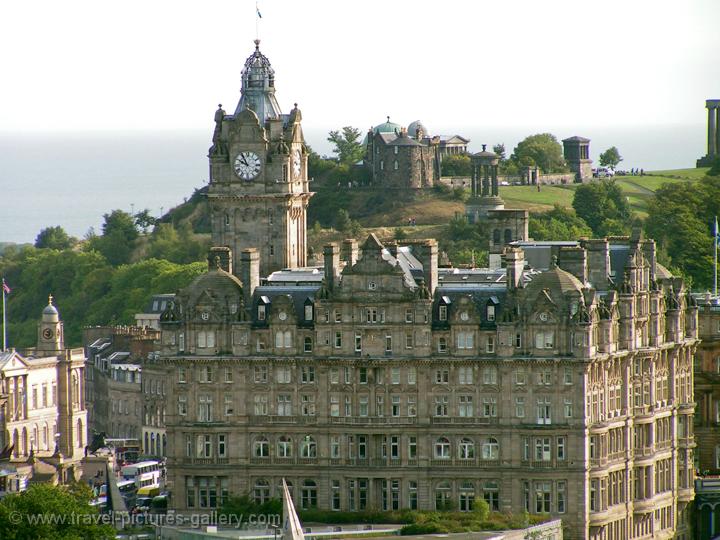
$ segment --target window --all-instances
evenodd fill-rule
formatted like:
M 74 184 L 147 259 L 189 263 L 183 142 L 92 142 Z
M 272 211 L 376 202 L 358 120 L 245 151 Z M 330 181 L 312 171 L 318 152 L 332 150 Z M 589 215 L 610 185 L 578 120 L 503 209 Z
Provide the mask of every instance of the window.
M 335 333 L 334 346 L 336 348 L 341 348 L 342 346 L 342 334 L 341 332 L 337 332 Z
M 563 374 L 563 378 L 564 384 L 568 385 L 572 384 L 573 380 L 572 375 L 572 368 L 568 367 L 565 367 L 564 370 Z
M 333 511 L 338 511 L 341 509 L 340 486 L 340 480 L 331 480 L 331 507 Z
M 413 347 L 413 334 L 411 333 L 406 333 L 405 336 L 405 348 L 408 349 L 412 349 Z
M 385 396 L 379 395 L 377 396 L 376 397 L 376 408 L 375 415 L 378 417 L 383 417 L 384 415 L 384 397 Z
M 333 459 L 340 459 L 340 436 L 331 436 L 330 441 L 330 457 Z
M 441 353 L 446 353 L 447 351 L 447 338 L 443 337 L 439 337 L 438 342 L 438 352 Z
M 417 437 L 415 436 L 412 436 L 408 437 L 408 458 L 411 459 L 416 459 L 417 457 Z
M 399 436 L 390 436 L 390 457 L 393 459 L 397 459 L 400 457 L 399 444 Z
M 520 333 L 516 333 L 515 335 L 514 344 L 515 348 L 521 348 L 522 346 L 522 336 Z
M 304 316 L 306 321 L 312 321 L 314 317 L 314 313 L 313 306 L 314 305 L 308 304 L 304 306 Z
M 440 396 L 435 396 L 435 417 L 444 417 L 448 416 L 448 402 L 449 398 L 445 395 Z
M 412 323 L 414 319 L 413 312 L 414 311 L 410 308 L 406 308 L 405 313 L 405 322 L 408 323 Z
M 459 408 L 458 412 L 460 417 L 470 418 L 474 416 L 473 403 L 473 396 L 459 396 Z
M 369 414 L 369 397 L 366 395 L 360 395 L 359 398 L 359 416 L 363 417 L 367 417 Z
M 392 352 L 392 336 L 388 334 L 388 335 L 385 336 L 385 352 Z
M 290 366 L 279 366 L 276 371 L 276 379 L 277 383 L 284 384 L 289 384 L 291 381 L 291 370 Z
M 232 368 L 226 366 L 225 371 L 225 375 L 224 379 L 225 383 L 232 383 L 233 381 L 233 373 Z
M 378 312 L 377 308 L 367 308 L 365 309 L 366 321 L 368 323 L 377 323 L 378 321 Z M 373 287 L 370 289 L 372 290 L 375 288 Z
M 178 414 L 181 416 L 186 416 L 187 414 L 187 397 L 185 396 L 179 396 L 178 399 Z
M 535 485 L 536 507 L 535 509 L 536 513 L 549 513 L 551 506 L 551 482 L 547 481 L 545 482 L 536 482 Z
M 473 385 L 473 368 L 470 366 L 458 367 L 458 380 L 459 384 L 464 385 Z
M 497 397 L 483 397 L 483 416 L 487 418 L 492 417 L 497 417 Z
M 497 368 L 494 366 L 485 366 L 483 369 L 483 384 L 488 385 L 498 385 L 497 376 Z
M 358 458 L 363 459 L 367 459 L 367 437 L 363 435 L 358 435 Z
M 329 373 L 329 379 L 331 384 L 339 384 L 340 377 L 339 376 L 339 369 L 335 367 L 336 368 L 330 368 Z
M 539 398 L 537 401 L 537 424 L 551 424 L 551 404 L 549 398 Z
M 487 317 L 487 320 L 491 322 L 496 320 L 495 319 L 495 306 L 493 305 L 489 305 L 488 304 L 486 313 Z
M 537 372 L 537 385 L 552 385 L 552 373 L 550 369 L 542 369 Z
M 359 383 L 362 384 L 367 384 L 368 380 L 367 373 L 367 369 L 366 367 L 362 367 L 360 368 L 359 369 Z
M 313 350 L 313 341 L 311 337 L 307 336 L 305 337 L 304 338 L 304 352 L 307 353 L 311 353 Z
M 487 460 L 495 460 L 499 459 L 499 444 L 497 440 L 493 437 L 489 437 L 483 441 L 482 448 L 482 459 Z
M 392 367 L 394 368 L 391 368 L 391 384 L 396 385 L 400 384 L 400 368 L 396 367 Z
M 551 440 L 548 436 L 543 438 L 535 438 L 535 461 L 551 461 Z
M 407 369 L 407 380 L 409 385 L 415 385 L 417 379 L 416 368 L 412 367 Z
M 268 414 L 268 396 L 264 394 L 259 395 L 254 395 L 254 411 L 255 415 L 259 416 L 263 416 Z
M 186 368 L 182 367 L 179 367 L 177 371 L 178 375 L 178 382 L 181 383 L 185 383 L 187 382 L 186 375 Z
M 400 416 L 400 400 L 401 400 L 400 396 L 394 395 L 391 399 L 391 416 L 396 417 Z
M 224 397 L 224 414 L 225 416 L 229 416 L 233 414 L 232 396 L 228 394 L 227 393 Z
M 565 460 L 566 456 L 566 440 L 564 436 L 558 436 L 556 442 L 556 451 L 558 460 Z
M 292 442 L 290 438 L 286 436 L 282 436 L 278 439 L 277 446 L 277 456 L 281 458 L 288 458 L 292 457 Z
M 514 380 L 516 385 L 525 385 L 526 383 L 526 374 L 525 370 L 519 369 L 514 372 Z
M 417 482 L 413 481 L 408 481 L 408 502 L 410 510 L 417 510 L 418 506 L 418 491 Z
M 457 332 L 457 345 L 458 349 L 470 349 L 474 348 L 474 332 Z
M 443 305 L 439 306 L 439 320 L 442 321 L 447 321 L 447 314 L 448 314 L 447 310 L 447 306 Z
M 449 510 L 452 506 L 452 499 L 451 501 L 452 492 L 450 482 L 444 481 L 438 484 L 435 490 L 435 510 Z
M 340 415 L 340 408 L 339 397 L 337 396 L 331 396 L 330 399 L 330 416 L 335 417 L 339 417 Z
M 416 404 L 416 398 L 413 396 L 409 396 L 407 399 L 408 416 L 411 417 L 415 417 L 417 413 Z
M 199 399 L 198 422 L 212 422 L 212 397 L 208 395 L 201 395 Z
M 267 366 L 255 366 L 253 372 L 254 370 L 254 383 L 267 383 L 268 377 L 268 370 Z
M 342 322 L 342 314 L 341 310 L 337 309 L 335 309 L 333 313 L 334 313 L 334 320 L 337 324 L 338 323 Z
M 305 394 L 301 396 L 301 414 L 304 416 L 315 416 L 315 395 L 310 395 Z
M 309 435 L 304 437 L 301 443 L 300 450 L 300 454 L 302 458 L 313 458 L 317 457 L 317 446 L 315 440 Z
M 566 513 L 566 483 L 563 481 L 558 481 L 556 485 L 557 489 L 557 513 Z
M 213 330 L 209 330 L 205 331 L 198 331 L 196 336 L 197 340 L 197 348 L 211 348 L 215 347 L 215 334 Z
M 263 436 L 257 438 L 254 442 L 253 451 L 253 456 L 259 458 L 264 458 L 269 457 L 269 441 Z
M 399 154 L 398 153 L 398 146 L 394 146 L 393 149 L 395 155 Z
M 279 394 L 277 397 L 277 414 L 280 416 L 292 416 L 292 404 L 291 395 L 287 394 Z
M 265 321 L 266 319 L 266 306 L 263 304 L 259 304 L 257 310 L 257 316 L 259 321 Z
M 462 438 L 459 444 L 459 453 L 458 457 L 461 459 L 475 459 L 475 447 L 474 443 L 471 439 L 467 438 Z
M 351 373 L 352 375 L 351 368 L 347 367 L 343 368 L 344 379 L 343 379 L 345 384 L 350 384 L 352 380 Z
M 437 439 L 435 445 L 435 458 L 440 459 L 449 459 L 451 456 L 450 447 L 450 443 L 448 439 L 444 437 L 440 437 L 442 438 Z
M 495 337 L 493 336 L 489 336 L 487 337 L 486 346 L 486 352 L 489 353 L 494 353 L 495 351 Z
M 539 349 L 550 349 L 554 348 L 554 331 L 550 330 L 546 330 L 544 331 L 537 331 L 535 334 L 535 347 Z
M 347 395 L 349 396 L 345 396 L 344 403 L 344 413 L 346 417 L 352 416 L 352 400 L 351 396 Z
M 488 505 L 491 511 L 499 511 L 499 486 L 498 482 L 494 481 L 485 481 L 483 484 L 483 498 Z
M 199 382 L 204 383 L 211 383 L 213 380 L 212 366 L 204 366 L 200 368 L 200 373 Z
M 447 369 L 438 369 L 435 373 L 435 382 L 438 384 L 447 384 L 449 381 L 449 370 Z
M 564 414 L 565 418 L 571 418 L 573 415 L 573 406 L 572 399 L 566 398 L 564 400 Z
M 525 397 L 516 397 L 515 402 L 515 416 L 518 418 L 525 418 Z
M 303 366 L 301 369 L 301 382 L 305 384 L 315 383 L 315 371 L 314 367 L 310 366 Z

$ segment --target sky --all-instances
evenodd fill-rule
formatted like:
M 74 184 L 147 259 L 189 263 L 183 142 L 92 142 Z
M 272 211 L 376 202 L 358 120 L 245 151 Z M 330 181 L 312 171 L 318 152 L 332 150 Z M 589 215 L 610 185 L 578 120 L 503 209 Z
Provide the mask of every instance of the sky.
M 0 131 L 11 133 L 45 131 L 211 129 L 213 114 L 219 102 L 231 111 L 238 102 L 241 66 L 252 51 L 258 22 L 261 49 L 275 67 L 277 96 L 285 112 L 297 101 L 309 129 L 351 125 L 366 129 L 389 116 L 403 126 L 420 117 L 431 131 L 457 126 L 570 127 L 705 124 L 704 99 L 720 96 L 720 31 L 720 0 L 486 0 L 441 2 L 416 0 L 310 1 L 258 0 L 261 19 L 256 18 L 255 0 L 193 2 L 154 0 L 26 1 L 5 3 L 0 26 L 3 83 L 0 88 Z

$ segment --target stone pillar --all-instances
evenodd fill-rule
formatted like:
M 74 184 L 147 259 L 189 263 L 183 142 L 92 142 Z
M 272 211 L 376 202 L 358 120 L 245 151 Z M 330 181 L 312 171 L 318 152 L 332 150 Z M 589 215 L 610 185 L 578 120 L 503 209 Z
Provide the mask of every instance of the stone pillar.
M 717 128 L 718 128 L 716 120 L 718 109 L 711 103 L 707 103 L 708 113 L 708 156 L 713 159 L 717 153 L 717 141 L 718 137 Z

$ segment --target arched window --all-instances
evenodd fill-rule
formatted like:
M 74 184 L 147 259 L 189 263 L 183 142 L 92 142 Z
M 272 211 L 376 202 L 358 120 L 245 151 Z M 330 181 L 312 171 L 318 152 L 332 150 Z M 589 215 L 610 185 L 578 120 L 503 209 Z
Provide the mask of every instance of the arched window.
M 497 481 L 485 481 L 482 486 L 483 492 L 483 498 L 487 503 L 491 511 L 499 511 L 499 485 Z
M 292 441 L 289 437 L 285 436 L 281 436 L 278 440 L 277 445 L 277 457 L 282 458 L 288 458 L 292 457 Z
M 38 450 L 40 447 L 39 430 L 37 425 L 34 425 L 33 428 L 31 442 L 31 448 L 34 450 Z
M 493 232 L 493 244 L 499 244 L 501 239 L 501 233 L 500 229 L 494 229 Z
M 459 507 L 460 511 L 470 511 L 473 509 L 473 505 L 475 497 L 475 484 L 471 481 L 465 481 L 460 485 L 459 492 Z
M 254 443 L 253 454 L 254 457 L 262 458 L 269 457 L 269 443 L 267 437 L 261 436 L 256 439 Z
M 17 429 L 15 429 L 13 433 L 13 446 L 14 450 L 13 451 L 14 457 L 18 457 L 20 453 L 21 448 L 20 447 L 19 433 Z
M 485 439 L 482 446 L 482 459 L 491 460 L 495 460 L 499 459 L 499 443 L 494 437 L 490 437 Z
M 300 450 L 300 456 L 303 458 L 313 458 L 317 457 L 317 445 L 315 439 L 308 435 L 303 438 L 301 443 Z
M 435 510 L 452 510 L 452 488 L 449 481 L 443 481 L 438 484 L 435 489 Z
M 254 501 L 258 504 L 262 504 L 270 500 L 270 487 L 269 483 L 265 480 L 261 479 L 257 479 L 254 484 L 253 495 Z
M 435 447 L 435 458 L 440 459 L 448 459 L 451 457 L 450 448 L 450 442 L 446 437 L 442 437 L 436 440 Z
M 149 453 L 150 449 L 149 440 L 149 433 L 146 432 L 144 436 L 144 447 L 143 449 L 145 453 Z
M 48 425 L 46 422 L 43 427 L 42 434 L 42 448 L 45 450 L 49 450 L 49 430 Z
M 304 480 L 301 491 L 301 509 L 308 509 L 317 507 L 317 487 L 316 483 L 312 480 Z
M 474 443 L 471 439 L 467 438 L 463 438 L 460 442 L 459 447 L 459 459 L 475 459 L 475 447 Z
M 504 230 L 504 243 L 507 244 L 513 241 L 512 238 L 512 232 L 510 228 Z
M 28 454 L 28 436 L 27 429 L 23 426 L 22 433 L 22 448 L 21 446 L 22 455 L 24 456 Z

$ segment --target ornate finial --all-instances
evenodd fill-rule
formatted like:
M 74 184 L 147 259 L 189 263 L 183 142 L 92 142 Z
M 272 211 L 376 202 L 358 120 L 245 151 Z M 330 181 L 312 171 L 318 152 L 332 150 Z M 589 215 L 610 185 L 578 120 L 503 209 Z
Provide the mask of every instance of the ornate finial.
M 256 48 L 257 51 L 259 51 L 259 47 L 260 41 L 259 39 L 255 39 L 254 41 Z
M 218 104 L 218 109 L 222 109 L 222 104 Z
M 388 114 L 387 119 L 388 124 L 390 121 L 390 117 Z
M 298 103 L 296 103 L 298 102 L 294 103 L 294 108 L 297 109 L 298 107 Z
M 482 151 L 486 151 L 486 146 L 487 146 L 486 144 L 482 144 Z
M 53 304 L 53 295 L 51 294 L 49 294 L 48 299 L 48 305 L 52 306 Z

